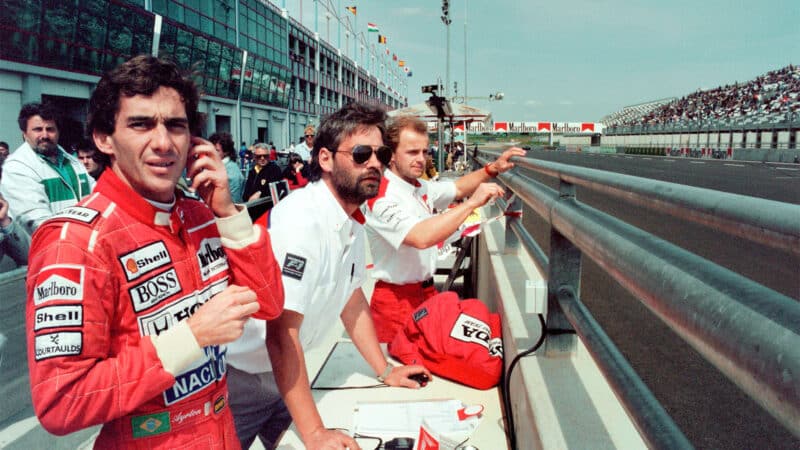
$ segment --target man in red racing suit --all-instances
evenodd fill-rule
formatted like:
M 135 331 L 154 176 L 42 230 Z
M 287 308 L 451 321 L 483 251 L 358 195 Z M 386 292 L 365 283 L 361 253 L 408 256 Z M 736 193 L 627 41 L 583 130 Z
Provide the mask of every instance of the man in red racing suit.
M 96 448 L 193 448 L 216 449 L 240 448 L 227 400 L 225 345 L 240 335 L 244 321 L 254 312 L 253 317 L 270 320 L 281 314 L 284 292 L 267 233 L 253 226 L 245 210 L 219 218 L 220 199 L 209 200 L 205 194 L 221 195 L 228 185 L 223 181 L 224 167 L 210 144 L 198 139 L 193 148 L 182 140 L 177 151 L 165 139 L 161 157 L 182 161 L 212 158 L 188 167 L 189 175 L 214 177 L 211 192 L 194 186 L 205 202 L 196 200 L 162 182 L 160 194 L 172 196 L 171 209 L 143 196 L 127 170 L 134 166 L 124 161 L 102 175 L 92 195 L 44 223 L 33 237 L 27 283 L 27 325 L 30 377 L 34 408 L 43 426 L 54 434 L 64 434 L 97 424 L 104 424 L 95 444 Z M 164 104 L 163 92 L 180 99 L 163 87 L 152 96 L 138 95 L 147 107 Z M 182 168 L 167 162 L 138 170 L 161 174 Z M 147 55 L 143 71 L 150 71 L 148 64 L 166 64 Z M 155 123 L 155 133 L 164 132 L 161 123 Z M 152 164 L 153 150 L 146 150 L 147 160 Z M 210 325 L 200 334 L 201 321 Z M 152 132 L 140 127 L 135 132 Z

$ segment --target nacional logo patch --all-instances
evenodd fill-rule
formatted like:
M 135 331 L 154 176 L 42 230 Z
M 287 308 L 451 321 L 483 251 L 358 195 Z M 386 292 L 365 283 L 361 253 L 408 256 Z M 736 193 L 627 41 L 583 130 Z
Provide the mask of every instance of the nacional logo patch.
M 91 223 L 101 212 L 88 208 L 79 206 L 73 206 L 63 210 L 51 217 L 52 218 L 56 218 L 69 219 L 86 223 Z
M 61 264 L 56 264 L 42 268 L 37 276 L 37 281 L 41 280 L 34 288 L 33 297 L 35 306 L 46 302 L 54 300 L 67 300 L 82 301 L 83 293 L 84 267 L 79 265 Z
M 37 331 L 44 329 L 63 327 L 80 326 L 83 324 L 83 305 L 61 305 L 59 306 L 52 306 L 39 308 L 35 310 L 34 330 Z
M 73 355 L 79 355 L 82 350 L 82 332 L 61 332 L 44 334 L 35 336 L 35 360 L 38 361 L 55 357 Z
M 282 269 L 282 273 L 283 275 L 297 280 L 301 280 L 306 266 L 306 258 L 299 256 L 293 254 L 287 253 L 285 259 Z
M 480 320 L 463 313 L 461 313 L 455 323 L 450 333 L 450 337 L 465 342 L 469 342 L 478 344 L 489 349 L 489 343 L 491 336 L 491 331 L 489 326 L 484 322 Z
M 133 438 L 138 438 L 152 436 L 168 432 L 171 430 L 170 416 L 168 411 L 154 414 L 131 417 L 131 425 Z
M 128 281 L 132 281 L 154 270 L 172 262 L 165 245 L 163 241 L 158 241 L 119 257 L 119 260 L 122 266 Z

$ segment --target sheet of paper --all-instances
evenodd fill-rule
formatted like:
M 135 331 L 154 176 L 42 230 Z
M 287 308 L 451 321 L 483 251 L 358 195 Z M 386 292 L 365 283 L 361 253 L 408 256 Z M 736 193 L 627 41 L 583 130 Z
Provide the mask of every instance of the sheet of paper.
M 464 406 L 460 400 L 450 399 L 440 400 L 399 402 L 358 402 L 355 408 L 354 426 L 356 433 L 367 435 L 374 435 L 387 438 L 404 436 L 413 437 L 418 435 L 423 418 L 429 426 L 438 432 L 450 435 L 462 435 L 469 436 L 477 427 L 480 421 L 479 417 L 474 417 L 464 420 L 459 420 L 457 411 Z

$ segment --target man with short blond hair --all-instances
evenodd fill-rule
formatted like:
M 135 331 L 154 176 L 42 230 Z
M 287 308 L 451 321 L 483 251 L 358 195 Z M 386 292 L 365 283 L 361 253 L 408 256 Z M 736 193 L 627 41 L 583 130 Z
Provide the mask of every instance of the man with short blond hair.
M 433 181 L 421 179 L 426 167 L 426 156 L 429 146 L 427 126 L 414 116 L 401 116 L 389 122 L 386 135 L 387 144 L 392 150 L 392 163 L 384 172 L 379 195 L 368 201 L 366 228 L 374 264 L 373 277 L 377 279 L 370 303 L 370 308 L 380 342 L 391 342 L 397 332 L 401 330 L 407 318 L 425 300 L 438 293 L 433 283 L 438 253 L 436 245 L 455 233 L 473 210 L 504 194 L 504 189 L 488 180 L 514 167 L 509 158 L 526 155 L 523 150 L 515 147 L 506 150 L 498 159 L 482 168 L 451 181 Z M 440 215 L 453 202 L 464 198 L 468 199 Z

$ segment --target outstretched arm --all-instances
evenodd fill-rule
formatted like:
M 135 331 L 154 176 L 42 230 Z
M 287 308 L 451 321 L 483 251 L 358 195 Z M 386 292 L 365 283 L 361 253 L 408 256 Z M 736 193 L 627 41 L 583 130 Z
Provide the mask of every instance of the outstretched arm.
M 526 155 L 525 150 L 517 147 L 512 147 L 505 151 L 493 162 L 482 168 L 463 176 L 456 180 L 456 199 L 460 199 L 472 195 L 480 184 L 488 181 L 493 177 L 512 169 L 516 165 L 509 160 L 514 156 L 521 157 Z
M 276 382 L 302 440 L 308 449 L 335 449 L 348 448 L 353 450 L 360 449 L 354 439 L 338 431 L 326 429 L 312 396 L 302 346 L 299 339 L 299 330 L 303 320 L 303 315 L 286 309 L 277 319 L 267 322 L 267 346 Z

